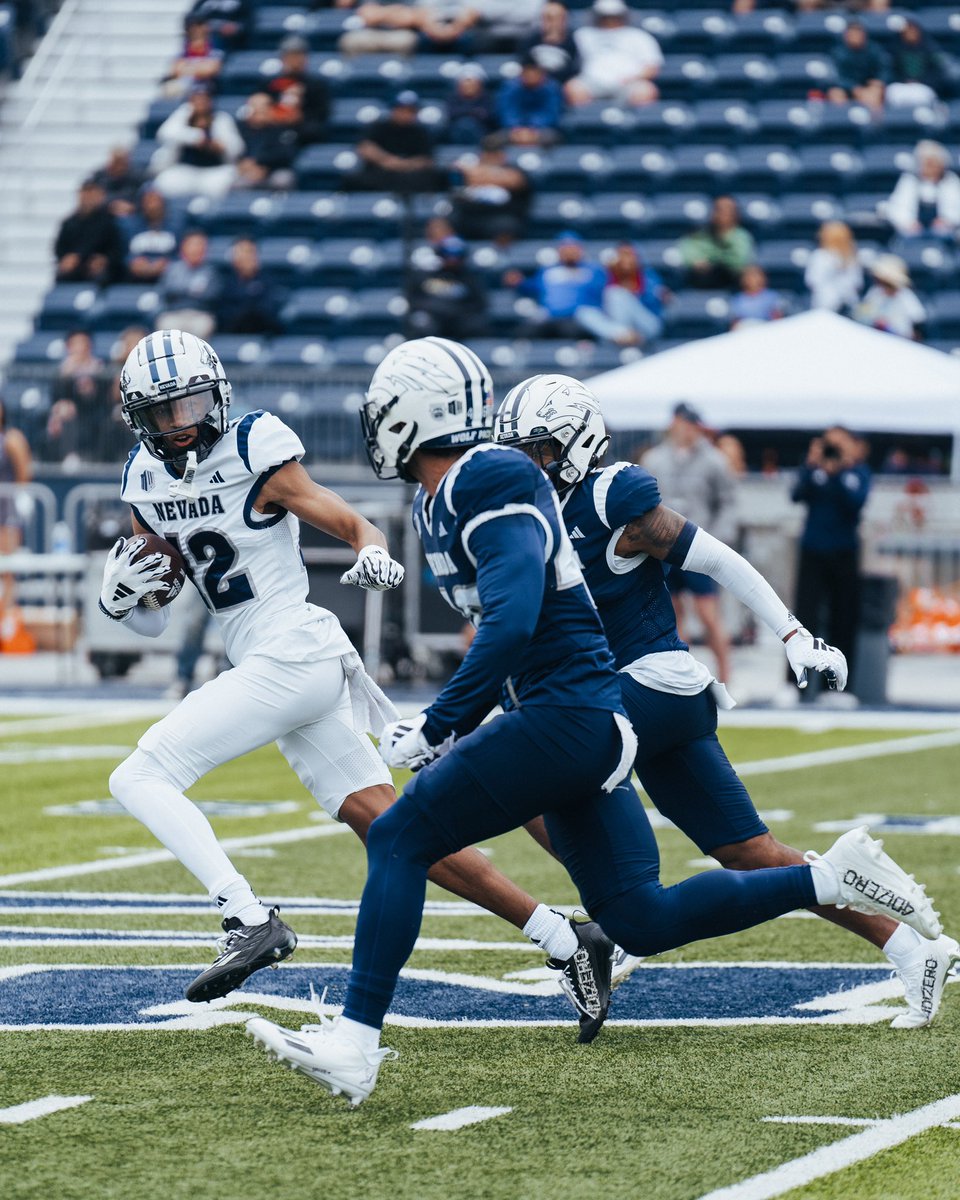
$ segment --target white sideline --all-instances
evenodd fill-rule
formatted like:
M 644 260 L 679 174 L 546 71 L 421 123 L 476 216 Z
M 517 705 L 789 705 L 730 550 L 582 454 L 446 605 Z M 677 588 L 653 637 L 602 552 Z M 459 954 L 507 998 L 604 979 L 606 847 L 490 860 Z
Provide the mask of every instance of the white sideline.
M 704 1194 L 698 1200 L 770 1200 L 896 1146 L 929 1129 L 939 1126 L 960 1116 L 960 1094 L 954 1094 L 904 1114 L 881 1120 L 863 1131 L 784 1163 L 774 1169 L 733 1185 Z
M 76 1107 L 93 1099 L 91 1095 L 71 1096 L 49 1095 L 39 1099 L 0 1109 L 0 1125 L 17 1125 L 46 1116 L 55 1112 Z
M 755 760 L 735 765 L 735 770 L 742 776 L 799 770 L 820 766 L 857 761 L 863 759 L 882 757 L 949 747 L 960 744 L 960 730 L 948 730 L 930 734 L 808 752 L 777 758 Z
M 427 1118 L 411 1124 L 410 1128 L 414 1130 L 449 1131 L 482 1122 L 512 1112 L 512 1107 L 497 1107 L 467 1106 L 435 1117 Z

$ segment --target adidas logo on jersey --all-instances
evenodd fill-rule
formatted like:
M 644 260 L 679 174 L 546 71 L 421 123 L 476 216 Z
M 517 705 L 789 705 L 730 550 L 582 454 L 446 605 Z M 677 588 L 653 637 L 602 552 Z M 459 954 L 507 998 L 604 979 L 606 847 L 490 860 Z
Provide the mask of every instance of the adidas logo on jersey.
M 216 471 L 210 478 L 209 482 L 213 484 L 224 484 L 225 481 L 220 471 Z
M 569 537 L 571 540 L 576 539 L 581 539 L 586 536 L 578 529 L 580 528 L 575 526 L 573 530 L 569 532 Z
M 154 476 L 152 472 L 148 470 L 142 472 L 140 478 L 141 488 L 145 493 L 151 490 L 154 484 Z

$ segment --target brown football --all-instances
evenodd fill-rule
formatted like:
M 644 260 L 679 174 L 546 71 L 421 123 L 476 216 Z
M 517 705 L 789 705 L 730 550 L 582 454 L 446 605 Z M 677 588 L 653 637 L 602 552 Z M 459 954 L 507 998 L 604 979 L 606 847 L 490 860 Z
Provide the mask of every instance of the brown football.
M 139 606 L 155 610 L 166 606 L 180 593 L 186 578 L 186 574 L 183 559 L 177 547 L 170 542 L 153 534 L 134 535 L 143 544 L 131 554 L 131 561 L 135 562 L 146 556 L 157 554 L 164 556 L 167 565 L 162 578 L 170 585 L 167 591 L 158 590 L 147 594 L 140 599 Z

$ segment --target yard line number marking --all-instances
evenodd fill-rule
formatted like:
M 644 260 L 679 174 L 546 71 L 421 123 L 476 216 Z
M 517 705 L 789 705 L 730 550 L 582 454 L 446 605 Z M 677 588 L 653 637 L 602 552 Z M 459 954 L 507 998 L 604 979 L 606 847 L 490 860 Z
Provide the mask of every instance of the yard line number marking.
M 960 1116 L 960 1094 L 954 1094 L 904 1114 L 881 1120 L 860 1132 L 782 1164 L 778 1167 L 736 1184 L 707 1193 L 699 1200 L 769 1200 L 872 1157 L 881 1152 L 898 1145 L 925 1131 L 942 1125 Z
M 0 1109 L 0 1125 L 18 1125 L 64 1110 L 77 1107 L 93 1099 L 91 1095 L 71 1096 L 62 1096 L 54 1094 L 17 1105 Z
M 512 1107 L 498 1107 L 466 1106 L 438 1116 L 427 1118 L 414 1123 L 409 1127 L 414 1130 L 439 1131 L 451 1131 L 492 1119 L 499 1116 L 508 1114 L 512 1111 Z

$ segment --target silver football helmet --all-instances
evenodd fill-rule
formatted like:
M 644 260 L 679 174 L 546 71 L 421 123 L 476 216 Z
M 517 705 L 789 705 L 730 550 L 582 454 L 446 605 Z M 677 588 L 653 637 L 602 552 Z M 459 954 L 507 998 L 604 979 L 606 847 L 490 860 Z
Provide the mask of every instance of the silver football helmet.
M 493 402 L 491 377 L 486 367 L 470 349 L 454 341 L 432 336 L 404 342 L 391 351 L 375 370 L 360 414 L 364 439 L 371 466 L 379 478 L 413 480 L 406 466 L 416 449 L 459 449 L 490 440 Z
M 227 428 L 231 388 L 219 358 L 209 344 L 192 334 L 176 330 L 161 330 L 144 337 L 131 351 L 122 369 L 120 383 L 123 419 L 155 458 L 176 465 L 184 465 L 190 452 L 196 453 L 197 462 L 206 457 Z M 190 445 L 178 445 L 175 440 L 195 428 L 197 436 Z
M 531 450 L 560 492 L 582 481 L 598 464 L 609 444 L 599 402 L 586 386 L 568 375 L 541 374 L 526 379 L 511 390 L 498 408 L 494 422 L 494 440 L 499 443 Z M 543 462 L 543 445 L 551 441 L 555 443 L 551 462 Z

